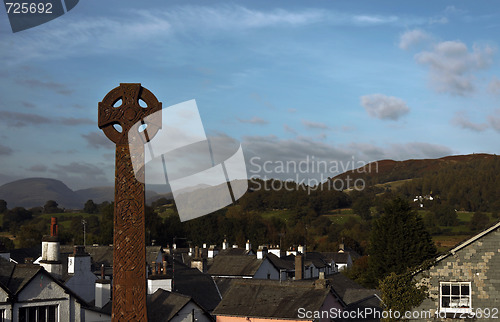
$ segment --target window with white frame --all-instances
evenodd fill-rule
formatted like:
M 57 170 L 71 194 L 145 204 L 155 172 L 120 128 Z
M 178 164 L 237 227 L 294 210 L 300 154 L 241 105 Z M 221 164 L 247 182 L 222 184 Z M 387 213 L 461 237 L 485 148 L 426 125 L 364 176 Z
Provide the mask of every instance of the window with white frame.
M 19 322 L 58 322 L 57 305 L 47 305 L 45 306 L 35 306 L 25 307 L 19 308 Z
M 440 282 L 440 310 L 448 312 L 470 312 L 471 308 L 471 282 Z

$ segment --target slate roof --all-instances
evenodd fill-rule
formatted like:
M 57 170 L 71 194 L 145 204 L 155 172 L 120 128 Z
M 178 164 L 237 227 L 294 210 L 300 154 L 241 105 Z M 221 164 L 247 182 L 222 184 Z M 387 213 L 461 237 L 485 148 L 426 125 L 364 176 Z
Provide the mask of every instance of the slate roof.
M 40 274 L 50 279 L 60 286 L 65 292 L 73 297 L 80 303 L 86 307 L 88 307 L 88 303 L 56 279 L 42 267 L 35 264 L 15 264 L 0 257 L 0 283 L 2 284 L 2 288 L 6 290 L 13 295 L 17 295 L 29 283 L 37 276 Z
M 332 260 L 337 264 L 346 264 L 348 263 L 348 259 L 350 255 L 349 252 L 321 252 L 325 259 L 330 260 L 334 259 Z
M 108 267 L 113 267 L 113 246 L 105 245 L 100 245 L 98 246 L 86 246 L 85 251 L 91 256 L 92 260 L 96 267 L 100 269 L 101 263 Z M 146 257 L 147 263 L 151 265 L 151 262 L 156 260 L 158 254 L 161 250 L 161 246 L 146 246 Z M 61 254 L 65 254 L 66 256 L 73 253 L 74 245 L 61 245 L 60 250 Z
M 273 266 L 279 270 L 282 269 L 289 271 L 294 271 L 295 269 L 294 256 L 289 256 L 281 258 L 271 253 L 268 253 L 267 256 L 268 260 L 272 263 Z
M 227 248 L 229 249 L 221 250 L 217 256 L 227 256 L 244 255 L 249 255 L 249 251 L 248 251 L 244 248 Z
M 10 253 L 10 258 L 14 260 L 16 262 L 20 264 L 24 264 L 26 258 L 32 258 L 34 262 L 37 258 L 41 256 L 42 247 L 41 246 L 41 242 L 40 244 L 34 247 L 29 248 L 25 248 L 13 249 L 9 251 Z
M 317 252 L 307 252 L 305 258 L 305 264 L 309 264 L 312 263 L 317 268 L 323 268 L 327 266 L 326 259 L 321 253 Z
M 354 281 L 350 279 L 341 273 L 336 273 L 327 276 L 330 285 L 333 289 L 340 297 L 347 306 L 358 301 L 371 297 L 376 294 L 377 296 L 381 295 L 379 291 L 375 289 L 369 289 L 365 288 Z
M 27 264 L 16 264 L 9 261 L 3 258 L 0 258 L 0 283 L 5 287 L 2 287 L 12 294 L 15 295 L 43 268 L 39 265 Z
M 221 298 L 219 292 L 215 283 L 209 275 L 201 273 L 198 269 L 187 267 L 181 263 L 176 262 L 175 266 L 174 283 L 174 291 L 191 297 L 202 307 L 209 312 L 213 311 L 220 302 Z
M 306 283 L 288 282 L 280 283 L 276 281 L 262 280 L 241 280 L 233 282 L 223 299 L 213 313 L 215 315 L 251 317 L 259 317 L 289 319 L 297 319 L 297 313 L 299 308 L 312 311 L 319 310 L 330 292 L 329 288 L 315 288 L 312 283 Z
M 19 264 L 15 265 L 10 277 L 8 284 L 5 286 L 10 290 L 12 294 L 16 294 L 24 288 L 24 286 L 28 284 L 42 269 L 42 267 L 38 265 L 28 264 Z
M 180 310 L 191 301 L 191 297 L 180 294 L 174 293 L 159 289 L 153 294 L 148 297 L 148 320 L 153 321 L 170 321 L 174 317 L 175 317 Z
M 382 306 L 382 301 L 378 295 L 372 295 L 368 297 L 355 302 L 351 304 L 344 308 L 344 311 L 355 312 L 365 312 L 362 319 L 359 315 L 352 315 L 357 318 L 349 319 L 340 319 L 336 320 L 337 322 L 358 321 L 380 321 L 380 319 L 374 317 L 377 316 L 381 316 L 383 311 Z M 370 312 L 374 312 L 377 311 L 378 313 L 367 314 Z
M 243 278 L 236 278 L 218 277 L 213 277 L 213 279 L 217 287 L 220 294 L 221 294 L 222 298 L 224 298 L 227 292 L 230 288 L 232 284 L 232 283 L 244 280 Z
M 208 274 L 214 276 L 252 276 L 256 273 L 263 261 L 263 259 L 257 259 L 256 256 L 248 255 L 240 255 L 238 256 L 229 255 L 225 256 L 216 256 L 213 260 L 212 264 L 208 270 Z

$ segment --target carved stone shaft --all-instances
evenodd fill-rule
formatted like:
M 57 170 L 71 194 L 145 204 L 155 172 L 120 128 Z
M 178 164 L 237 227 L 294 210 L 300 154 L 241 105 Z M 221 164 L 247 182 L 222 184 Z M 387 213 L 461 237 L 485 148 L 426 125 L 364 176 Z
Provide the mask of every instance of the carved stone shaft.
M 140 136 L 129 136 L 131 131 L 139 131 L 138 124 L 145 123 L 144 119 L 156 112 L 161 111 L 161 104 L 151 92 L 137 84 L 120 84 L 120 86 L 110 91 L 99 105 L 99 126 L 110 140 L 116 144 L 115 179 L 114 234 L 112 316 L 112 321 L 147 321 L 147 304 L 145 234 L 145 199 L 144 166 L 134 172 L 133 161 L 140 161 L 135 164 L 144 164 L 144 141 L 133 142 L 135 137 L 140 139 Z M 157 132 L 161 123 L 155 127 L 151 126 L 144 130 L 145 137 L 150 140 Z M 140 98 L 146 103 L 147 107 L 141 107 L 139 103 Z M 121 105 L 116 104 L 121 101 Z

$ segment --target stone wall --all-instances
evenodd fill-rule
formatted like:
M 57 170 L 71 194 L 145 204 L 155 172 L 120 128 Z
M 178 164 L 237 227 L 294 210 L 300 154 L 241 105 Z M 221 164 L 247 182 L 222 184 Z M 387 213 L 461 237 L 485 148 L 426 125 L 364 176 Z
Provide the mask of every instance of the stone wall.
M 497 228 L 468 245 L 436 263 L 433 267 L 416 275 L 416 279 L 420 284 L 428 287 L 429 298 L 425 300 L 419 307 L 412 309 L 416 311 L 419 310 L 431 311 L 433 317 L 439 309 L 440 282 L 471 282 L 471 306 L 473 312 L 483 309 L 497 310 L 497 322 L 500 317 L 500 292 L 500 229 Z M 447 319 L 433 319 L 433 321 Z M 452 321 L 457 321 L 461 319 L 455 319 Z M 483 317 L 481 320 L 487 321 Z

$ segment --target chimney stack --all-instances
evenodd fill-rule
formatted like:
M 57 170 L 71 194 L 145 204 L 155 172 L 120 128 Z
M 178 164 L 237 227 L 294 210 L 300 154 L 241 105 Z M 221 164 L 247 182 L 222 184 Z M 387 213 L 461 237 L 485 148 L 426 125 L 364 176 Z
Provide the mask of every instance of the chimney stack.
M 257 259 L 263 259 L 267 256 L 268 250 L 266 246 L 259 246 L 258 250 L 257 251 Z
M 152 275 L 156 275 L 156 261 L 152 261 Z
M 111 281 L 105 279 L 105 267 L 103 263 L 101 266 L 101 279 L 96 280 L 95 283 L 95 306 L 101 308 L 107 304 L 111 298 Z
M 300 280 L 304 278 L 304 274 L 303 276 L 304 270 L 304 260 L 302 255 L 301 254 L 297 254 L 295 257 L 295 280 Z
M 225 238 L 222 245 L 222 249 L 225 250 L 229 248 L 229 243 L 228 243 L 226 238 Z
M 167 262 L 165 259 L 163 262 L 163 275 L 166 275 L 167 273 Z
M 57 237 L 58 235 L 58 230 L 57 219 L 56 217 L 52 217 L 51 220 L 51 227 L 50 236 L 53 237 Z
M 42 258 L 39 264 L 46 269 L 45 270 L 58 278 L 62 278 L 62 263 L 60 260 L 60 245 L 58 237 L 58 231 L 57 218 L 53 216 L 51 219 L 50 236 L 44 236 L 42 240 Z
M 247 240 L 246 245 L 246 249 L 245 247 L 246 251 L 250 251 L 251 249 L 251 245 L 249 240 Z
M 316 289 L 323 289 L 327 287 L 328 285 L 328 280 L 325 279 L 325 273 L 323 272 L 319 272 L 319 277 L 314 283 Z

